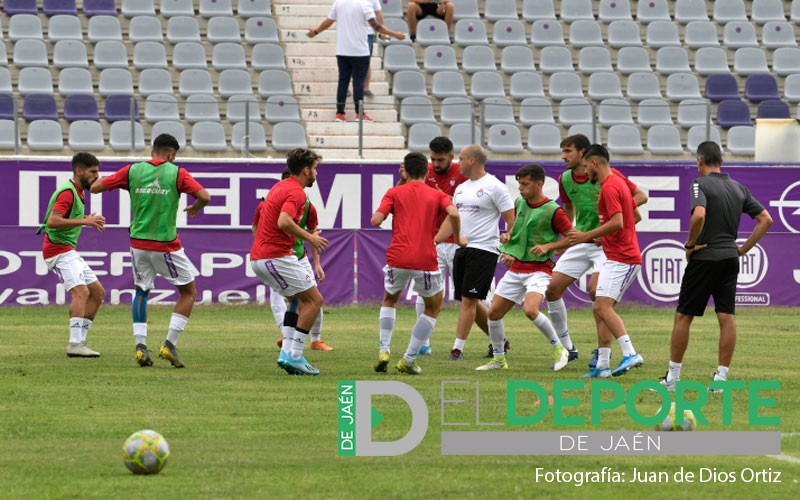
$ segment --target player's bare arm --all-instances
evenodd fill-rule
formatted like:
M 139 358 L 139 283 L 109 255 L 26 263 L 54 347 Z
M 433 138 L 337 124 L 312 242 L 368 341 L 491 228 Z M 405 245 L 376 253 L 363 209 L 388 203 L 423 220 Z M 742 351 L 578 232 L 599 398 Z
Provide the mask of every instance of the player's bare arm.
M 462 240 L 460 233 L 460 217 L 457 210 L 455 206 L 451 205 L 446 208 L 447 220 L 452 230 L 452 234 L 456 243 L 460 246 L 466 246 L 460 244 Z M 435 239 L 436 243 L 437 242 L 441 241 Z
M 559 253 L 560 252 L 571 246 L 568 236 L 569 232 L 562 233 L 562 238 L 552 243 L 536 245 L 531 248 L 530 251 L 531 255 L 541 256 L 551 252 Z
M 314 262 L 314 270 L 316 279 L 319 284 L 325 279 L 325 273 L 323 268 L 321 264 L 320 251 L 312 247 L 312 255 Z M 317 229 L 314 233 L 315 235 L 319 235 L 322 231 Z
M 622 212 L 616 212 L 606 223 L 591 231 L 585 232 L 581 232 L 574 229 L 568 233 L 569 241 L 572 245 L 589 242 L 608 235 L 620 230 L 623 228 L 623 216 Z
M 74 227 L 83 226 L 92 227 L 96 229 L 100 232 L 104 232 L 105 220 L 104 216 L 93 213 L 80 219 L 73 219 L 65 218 L 61 213 L 54 210 L 50 214 L 47 221 L 47 227 L 53 229 L 69 229 Z
M 185 208 L 184 211 L 187 212 L 189 218 L 193 218 L 209 203 L 211 198 L 210 195 L 206 189 L 202 189 L 194 194 L 195 200 L 194 204 Z
M 328 244 L 328 240 L 327 240 L 316 233 L 312 234 L 302 228 L 292 220 L 292 216 L 285 212 L 281 212 L 278 218 L 277 225 L 283 231 L 295 237 L 295 238 L 307 241 L 311 244 L 312 250 L 316 249 L 321 252 L 325 250 Z
M 516 220 L 515 209 L 510 209 L 501 213 L 501 218 L 505 221 L 506 225 L 506 231 L 500 235 L 501 243 L 507 242 L 510 237 L 509 234 Z M 505 233 L 505 241 L 503 241 L 504 235 Z
M 704 206 L 696 206 L 693 210 L 691 215 L 689 233 L 685 245 L 687 262 L 690 258 L 691 254 L 706 247 L 706 245 L 697 245 L 696 242 L 700 235 L 704 226 L 706 217 L 706 210 Z
M 101 178 L 97 178 L 92 184 L 90 190 L 91 193 L 96 194 L 101 193 L 107 191 L 106 187 L 103 183 Z
M 329 28 L 334 24 L 333 20 L 326 18 L 317 28 L 313 28 L 308 30 L 306 34 L 308 38 L 312 38 L 322 32 Z
M 753 218 L 756 220 L 757 224 L 750 236 L 742 246 L 738 247 L 738 252 L 740 256 L 749 252 L 755 245 L 766 233 L 773 221 L 767 210 L 764 210 Z

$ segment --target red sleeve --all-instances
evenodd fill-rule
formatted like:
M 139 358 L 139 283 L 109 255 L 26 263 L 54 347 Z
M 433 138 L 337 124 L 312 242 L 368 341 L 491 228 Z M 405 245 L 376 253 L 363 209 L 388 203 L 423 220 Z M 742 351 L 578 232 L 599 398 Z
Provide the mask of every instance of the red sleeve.
M 631 181 L 623 174 L 616 169 L 612 168 L 612 172 L 616 175 L 617 175 L 622 179 L 623 179 L 628 187 L 632 193 L 637 189 L 637 185 Z
M 562 176 L 565 174 L 561 173 L 563 174 L 559 176 L 558 181 L 559 191 L 559 195 L 563 203 L 571 203 L 571 200 L 564 189 L 562 183 Z
M 263 199 L 257 207 L 254 214 L 252 223 L 253 225 L 257 225 L 260 219 L 260 215 L 262 207 L 264 203 Z
M 315 207 L 312 203 L 309 206 L 309 213 L 307 218 L 307 222 L 306 226 L 307 230 L 312 232 L 317 229 L 318 223 L 318 215 Z
M 196 181 L 187 170 L 183 168 L 179 168 L 179 171 L 177 181 L 177 185 L 179 192 L 188 194 L 193 196 L 199 191 L 203 189 L 203 186 Z
M 64 217 L 68 217 L 71 212 L 74 199 L 72 191 L 68 189 L 61 192 L 56 199 L 53 207 L 52 212 L 56 212 L 60 213 Z
M 127 165 L 113 174 L 101 180 L 106 190 L 123 189 L 127 190 L 129 188 L 128 181 L 128 176 L 130 165 Z
M 383 213 L 386 217 L 393 212 L 394 199 L 394 187 L 393 189 L 388 190 L 382 199 L 377 211 Z
M 552 224 L 553 230 L 557 233 L 562 234 L 567 233 L 572 227 L 572 223 L 568 218 L 564 210 L 560 207 L 553 213 Z
M 609 186 L 609 188 L 604 192 L 602 197 L 598 201 L 599 211 L 607 214 L 609 218 L 615 214 L 623 211 L 622 204 L 622 197 L 620 192 L 618 186 Z
M 280 212 L 287 212 L 295 222 L 299 221 L 302 217 L 303 212 L 305 208 L 305 192 L 299 191 L 302 196 L 298 196 L 298 193 L 294 191 L 289 191 L 281 207 Z

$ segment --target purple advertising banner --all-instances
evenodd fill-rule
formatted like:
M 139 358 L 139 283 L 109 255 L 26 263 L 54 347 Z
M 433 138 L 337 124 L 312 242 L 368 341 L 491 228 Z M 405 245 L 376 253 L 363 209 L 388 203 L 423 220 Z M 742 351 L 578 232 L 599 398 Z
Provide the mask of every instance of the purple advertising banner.
M 200 216 L 189 220 L 179 211 L 180 238 L 198 271 L 198 301 L 229 303 L 265 300 L 269 292 L 251 272 L 248 260 L 251 243 L 250 226 L 256 205 L 280 177 L 283 163 L 187 163 L 182 163 L 209 192 L 213 200 Z M 382 298 L 382 269 L 391 233 L 391 221 L 386 221 L 381 229 L 370 228 L 369 219 L 385 191 L 398 180 L 396 164 L 321 164 L 316 185 L 306 190 L 312 203 L 317 207 L 322 234 L 332 242 L 321 258 L 328 278 L 319 286 L 327 303 L 376 302 Z M 63 303 L 66 295 L 54 276 L 48 274 L 41 256 L 42 236 L 34 234 L 44 215 L 49 197 L 58 184 L 72 177 L 68 161 L 0 161 L 0 175 L 5 201 L 0 217 L 0 305 Z M 800 265 L 795 266 L 794 254 L 800 243 L 800 166 L 746 164 L 725 165 L 723 170 L 745 185 L 770 213 L 775 221 L 767 236 L 747 255 L 742 257 L 737 299 L 740 305 L 800 305 Z M 615 162 L 615 166 L 648 193 L 649 202 L 641 208 L 643 219 L 637 226 L 644 262 L 641 274 L 623 300 L 665 306 L 675 305 L 685 263 L 683 249 L 689 218 L 689 185 L 698 174 L 695 165 L 687 163 Z M 78 249 L 109 291 L 105 299 L 111 303 L 130 303 L 132 284 L 127 233 L 131 209 L 126 191 L 87 196 L 87 213 L 102 213 L 108 221 L 106 233 L 84 229 Z M 488 171 L 506 183 L 513 196 L 518 195 L 514 174 L 522 163 L 489 163 Z M 557 178 L 563 170 L 562 163 L 543 163 L 547 172 L 546 195 L 558 201 Z M 587 302 L 584 280 L 571 287 L 565 297 L 572 306 Z M 155 282 L 161 291 L 151 301 L 172 301 L 177 296 L 165 281 Z M 755 224 L 743 215 L 739 237 L 745 239 Z M 108 174 L 124 165 L 119 162 L 103 162 L 102 175 Z M 502 266 L 497 266 L 497 280 L 503 275 Z

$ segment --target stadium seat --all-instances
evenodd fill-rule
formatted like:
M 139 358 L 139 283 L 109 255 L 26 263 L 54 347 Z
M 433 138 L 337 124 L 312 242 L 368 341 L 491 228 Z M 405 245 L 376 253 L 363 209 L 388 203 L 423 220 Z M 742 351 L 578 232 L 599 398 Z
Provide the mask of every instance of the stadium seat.
M 641 155 L 643 151 L 640 131 L 637 126 L 621 124 L 612 126 L 609 128 L 606 142 L 609 152 L 614 155 Z
M 179 150 L 183 150 L 186 145 L 186 132 L 184 124 L 179 121 L 159 121 L 153 125 L 151 132 L 151 136 L 153 140 L 160 135 L 165 133 L 173 136 L 177 141 L 179 145 Z
M 226 120 L 230 123 L 237 123 L 248 120 L 261 122 L 262 117 L 257 98 L 251 95 L 242 95 L 234 95 L 229 98 L 226 104 Z M 279 96 L 285 99 L 291 98 L 289 96 Z M 296 106 L 296 101 L 294 101 Z
M 43 120 L 58 120 L 59 118 L 57 105 L 53 94 L 30 94 L 25 96 L 22 108 L 22 116 L 26 121 Z
M 275 125 L 272 131 L 272 148 L 278 151 L 287 151 L 296 148 L 308 148 L 304 127 L 301 124 L 292 122 L 283 122 Z
M 793 103 L 800 102 L 800 74 L 791 74 L 786 77 L 784 81 L 784 90 L 783 97 L 788 101 Z
M 521 133 L 516 125 L 502 124 L 497 124 L 490 127 L 488 133 L 487 149 L 492 152 L 498 153 L 513 154 L 523 153 L 524 149 L 522 145 Z
M 91 121 L 99 121 L 100 117 L 97 103 L 93 95 L 83 94 L 74 94 L 66 96 L 64 103 L 64 119 L 69 122 L 88 120 Z
M 627 0 L 603 0 L 599 1 L 598 19 L 607 23 L 611 23 L 619 20 L 628 21 L 632 20 L 630 5 Z
M 221 152 L 227 150 L 227 144 L 225 135 L 225 131 L 221 123 L 214 121 L 209 122 L 200 122 L 193 124 L 191 131 L 191 145 L 195 152 Z
M 180 71 L 187 69 L 198 69 L 207 70 L 207 57 L 205 49 L 201 43 L 193 42 L 180 42 L 175 45 L 173 49 L 172 60 L 172 64 L 174 68 Z
M 18 82 L 17 89 L 19 94 L 23 96 L 33 93 L 53 93 L 53 88 L 52 75 L 48 69 L 39 67 L 27 67 L 19 70 L 18 77 Z M 4 76 L 0 75 L 0 91 L 4 91 L 2 81 Z
M 247 64 L 245 58 L 245 53 L 241 44 L 226 42 L 215 44 L 212 49 L 212 66 L 215 70 L 220 71 L 231 69 L 247 69 Z M 282 69 L 274 66 L 270 67 L 265 67 L 253 65 L 254 69 Z M 280 48 L 279 46 L 271 44 L 267 44 L 264 46 Z M 255 46 L 252 51 L 255 53 Z M 280 62 L 283 63 L 282 57 Z
M 758 42 L 756 36 L 755 27 L 751 23 L 743 21 L 735 21 L 725 24 L 724 31 L 723 44 L 728 48 L 735 49 L 745 47 L 758 47 Z
M 384 17 L 403 18 L 405 13 L 403 6 L 402 0 L 381 0 L 381 7 Z M 462 6 L 463 0 L 457 5 Z M 475 9 L 477 12 L 477 3 L 475 3 Z M 456 10 L 456 15 L 458 15 L 458 7 Z M 476 0 L 472 0 L 473 4 Z
M 765 24 L 778 21 L 782 22 L 786 22 L 786 17 L 784 14 L 784 5 L 782 0 L 753 0 L 751 7 L 751 19 L 758 24 Z
M 276 22 L 271 17 L 250 17 L 246 22 L 244 35 L 245 39 L 249 44 L 254 45 L 260 43 L 268 43 L 279 44 L 278 30 Z
M 66 96 L 74 94 L 92 94 L 94 91 L 92 76 L 88 69 L 80 68 L 65 68 L 59 73 L 58 82 L 59 95 Z
M 5 93 L 12 94 L 12 89 L 11 78 L 9 70 L 5 67 L 0 66 L 0 92 Z
M 589 102 L 584 99 L 578 98 L 569 98 L 562 101 L 559 106 L 559 113 L 558 118 L 561 125 L 570 126 L 577 124 L 593 124 L 593 110 Z
M 635 21 L 617 20 L 608 25 L 608 45 L 613 48 L 632 47 L 641 47 L 642 43 L 639 25 Z
M 0 41 L 0 67 L 3 67 L 8 66 L 8 61 L 6 49 L 5 44 Z
M 685 26 L 684 37 L 684 41 L 686 46 L 691 49 L 698 49 L 704 47 L 719 47 L 719 42 L 717 34 L 716 25 L 709 21 L 691 21 Z
M 728 63 L 727 52 L 723 49 L 719 47 L 704 47 L 697 50 L 695 54 L 695 61 L 694 68 L 697 73 L 704 76 L 719 73 L 729 74 L 730 70 Z
M 153 123 L 164 121 L 180 121 L 179 108 L 177 101 L 173 94 L 154 94 L 147 96 L 145 104 L 145 118 L 148 122 Z
M 562 0 L 561 3 L 560 15 L 561 19 L 568 23 L 580 20 L 594 20 L 594 14 L 591 0 Z
M 182 42 L 201 42 L 201 39 L 198 21 L 193 17 L 189 17 L 180 15 L 182 16 L 170 17 L 167 23 L 167 39 L 170 43 L 175 44 Z M 168 4 L 171 0 L 163 0 Z M 164 15 L 163 10 L 161 15 Z
M 455 27 L 454 40 L 457 45 L 463 47 L 474 45 L 488 45 L 488 40 L 484 23 L 480 20 L 475 20 L 465 19 L 456 22 Z M 438 33 L 444 33 L 444 36 L 432 38 L 430 43 L 425 44 L 419 43 L 422 45 L 443 45 L 450 44 L 449 36 L 446 30 L 446 26 L 443 21 L 440 21 L 442 27 L 437 30 Z M 417 42 L 420 38 L 420 24 L 417 31 Z
M 624 47 L 618 50 L 617 61 L 617 71 L 623 74 L 628 75 L 635 73 L 652 71 L 649 53 L 647 49 L 643 47 Z
M 468 74 L 473 74 L 479 71 L 497 71 L 493 49 L 488 46 L 475 45 L 466 47 L 463 51 L 462 60 L 462 70 Z
M 763 46 L 769 49 L 776 49 L 782 47 L 797 47 L 797 43 L 794 35 L 794 31 L 791 24 L 785 21 L 772 21 L 764 25 L 762 31 L 762 42 Z
M 454 49 L 450 46 L 436 45 L 426 47 L 424 54 L 424 69 L 431 74 L 440 71 L 458 71 L 457 59 Z M 416 59 L 416 55 L 413 49 L 407 46 L 394 46 L 387 47 L 384 53 L 384 66 L 390 64 L 389 57 L 392 53 L 388 49 L 397 49 L 393 53 L 403 54 L 403 57 L 406 62 L 402 65 L 407 67 L 405 68 L 399 67 L 391 71 L 396 71 L 405 69 L 414 70 L 418 70 Z
M 134 92 L 132 74 L 126 69 L 114 68 L 110 68 L 101 71 L 99 76 L 98 93 L 102 96 L 108 96 L 114 94 L 124 94 L 133 95 Z
M 760 74 L 748 76 L 745 82 L 745 87 L 744 96 L 751 102 L 756 103 L 767 100 L 777 99 L 781 99 L 778 89 L 777 83 L 774 77 L 768 74 Z
M 194 69 L 188 69 L 180 72 L 179 83 L 179 94 L 184 97 L 195 94 L 206 94 L 210 95 L 214 94 L 213 89 L 211 76 L 206 70 Z
M 633 101 L 641 101 L 647 99 L 659 99 L 662 97 L 659 78 L 655 74 L 648 72 L 640 72 L 629 75 L 627 85 L 626 92 L 629 99 Z
M 48 59 L 47 46 L 42 40 L 26 39 L 17 41 L 14 45 L 13 62 L 18 68 L 33 67 L 48 67 L 49 63 Z
M 8 22 L 8 38 L 13 42 L 25 39 L 43 40 L 42 24 L 40 20 L 36 15 L 28 14 L 19 14 L 11 17 Z
M 296 99 L 291 96 L 286 95 L 284 96 L 271 96 L 267 99 L 265 109 L 265 120 L 270 123 L 289 122 L 300 122 L 300 107 Z
M 431 94 L 438 99 L 443 99 L 449 97 L 467 97 L 463 75 L 458 71 L 439 71 L 433 75 L 431 89 Z
M 19 145 L 19 139 L 15 140 L 15 121 L 11 120 L 0 119 L 0 150 L 15 150 Z
M 548 88 L 548 92 L 551 99 L 555 101 L 559 101 L 572 98 L 583 98 L 584 96 L 581 77 L 578 74 L 569 72 L 561 72 L 551 75 Z
M 605 127 L 610 127 L 616 125 L 634 125 L 631 107 L 629 103 L 622 99 L 606 99 L 599 104 L 598 115 L 598 123 Z
M 253 46 L 251 53 L 251 64 L 252 68 L 261 71 L 272 69 L 286 69 L 285 59 L 283 50 L 281 45 L 264 43 Z
M 534 154 L 543 155 L 561 155 L 561 150 L 560 144 L 561 140 L 561 131 L 557 126 L 548 124 L 537 124 L 530 127 L 528 135 L 527 146 L 529 151 Z
M 574 71 L 571 52 L 568 48 L 560 46 L 547 46 L 542 49 L 540 53 L 540 63 L 539 67 L 542 72 L 546 74 L 550 74 L 558 72 L 570 72 Z
M 589 139 L 591 143 L 600 143 L 602 140 L 602 134 L 599 126 L 594 127 L 590 124 L 586 123 L 579 123 L 581 124 L 576 124 L 569 127 L 566 135 L 571 136 L 580 134 L 585 136 Z
M 10 93 L 0 92 L 0 120 L 14 120 L 17 114 L 15 106 L 15 97 Z
M 385 17 L 384 24 L 386 27 L 392 30 L 404 33 L 408 33 L 409 29 L 405 20 L 400 18 Z M 392 37 L 385 38 L 379 38 L 377 41 L 383 45 L 398 45 L 396 44 L 408 45 L 412 44 L 410 37 L 406 37 L 402 40 L 398 40 Z
M 253 122 L 249 124 L 249 135 L 247 132 L 247 124 L 243 122 L 234 124 L 232 128 L 231 137 L 231 145 L 234 150 L 244 152 L 246 144 L 248 152 L 263 152 L 267 150 L 266 135 L 262 124 L 258 122 Z
M 417 25 L 416 40 L 421 46 L 438 45 L 447 45 L 451 44 L 448 27 L 442 19 L 427 17 L 419 21 Z M 485 27 L 481 21 L 460 21 L 456 24 L 457 28 L 456 34 L 458 31 L 458 25 L 465 22 L 474 24 L 474 28 L 470 31 L 476 31 L 480 28 L 482 31 L 484 39 L 486 39 Z M 455 42 L 458 42 L 458 34 Z M 489 44 L 487 40 L 484 44 Z
M 88 38 L 90 42 L 95 43 L 103 41 L 110 41 L 123 42 L 121 26 L 119 20 L 116 16 L 100 15 L 89 19 L 88 28 Z
M 5 0 L 4 3 L 3 10 L 7 16 L 12 16 L 28 14 L 37 14 L 38 10 L 36 0 Z
M 451 0 L 454 6 L 454 20 L 469 19 L 480 19 L 480 17 L 477 0 Z M 399 5 L 396 7 L 397 13 L 394 17 L 403 17 L 404 13 L 401 0 L 381 0 L 385 3 L 387 1 L 392 4 Z M 387 11 L 387 4 L 382 6 L 384 12 L 384 16 L 388 16 Z
M 163 32 L 160 19 L 152 16 L 137 16 L 130 20 L 128 37 L 130 41 L 135 43 L 142 42 L 154 42 L 163 43 Z
M 767 100 L 760 102 L 757 109 L 756 118 L 781 119 L 791 119 L 791 112 L 788 105 L 784 101 L 775 99 L 777 100 Z
M 495 0 L 490 2 L 486 2 L 485 5 L 484 17 L 489 21 L 494 23 L 503 20 L 517 20 L 518 18 L 516 0 Z
M 477 100 L 482 100 L 488 97 L 505 97 L 505 93 L 502 76 L 499 73 L 490 71 L 483 71 L 473 74 L 470 86 L 470 95 Z
M 646 99 L 639 102 L 637 113 L 637 123 L 644 128 L 648 128 L 659 125 L 667 125 L 672 126 L 673 124 L 670 107 L 668 103 L 662 99 Z
M 156 16 L 155 5 L 155 0 L 122 0 L 121 5 L 121 11 L 124 16 L 128 18 L 134 18 L 138 16 Z
M 81 21 L 78 17 L 69 15 L 57 15 L 49 19 L 48 26 L 48 38 L 51 43 L 55 43 L 62 40 L 72 40 L 83 41 L 83 37 Z
M 670 21 L 655 21 L 647 25 L 646 43 L 650 48 L 673 47 L 681 47 L 681 42 L 679 36 L 677 24 Z
M 555 20 L 556 18 L 555 9 L 553 0 L 523 0 L 522 16 L 525 21 L 532 22 L 539 20 Z
M 133 60 L 133 66 L 137 69 L 141 70 L 153 68 L 163 69 L 167 70 L 168 66 L 166 52 L 164 44 L 160 42 L 140 42 L 134 45 Z
M 260 73 L 258 87 L 258 93 L 262 98 L 266 98 L 272 95 L 294 95 L 291 79 L 288 73 L 283 70 L 265 70 Z
M 481 144 L 483 135 L 480 127 L 469 123 L 459 123 L 451 126 L 448 132 L 448 138 L 452 141 L 454 152 L 458 153 L 465 147 L 472 144 Z
M 207 18 L 213 18 L 219 16 L 233 17 L 232 0 L 199 0 L 199 7 L 198 11 L 201 16 Z
M 637 2 L 637 19 L 639 23 L 646 24 L 657 21 L 668 21 L 671 19 L 668 5 L 666 0 L 649 0 L 647 1 L 641 1 Z
M 593 20 L 578 20 L 570 25 L 569 36 L 569 43 L 573 48 L 594 47 L 604 47 L 605 45 L 599 23 Z
M 434 123 L 418 123 L 408 127 L 408 149 L 412 151 L 423 152 L 427 153 L 429 150 L 429 144 L 432 139 L 441 135 L 441 130 L 438 124 Z
M 682 127 L 688 129 L 695 126 L 704 125 L 711 119 L 710 110 L 710 106 L 706 101 L 699 99 L 687 99 L 679 103 L 677 114 L 677 123 Z
M 443 99 L 440 105 L 440 121 L 446 125 L 450 126 L 459 123 L 474 123 L 473 108 L 473 104 L 467 97 L 448 97 Z
M 237 0 L 237 14 L 238 16 L 246 19 L 263 16 L 271 16 L 271 0 Z M 388 15 L 385 12 L 384 15 Z
M 726 100 L 734 99 L 739 100 L 741 97 L 739 93 L 737 80 L 732 74 L 712 74 L 706 80 L 705 94 L 707 98 L 713 102 L 720 102 Z
M 535 67 L 533 53 L 529 47 L 523 46 L 510 46 L 503 49 L 501 55 L 501 70 L 507 74 L 513 74 L 517 72 L 528 71 L 535 71 Z
M 206 37 L 209 42 L 214 43 L 221 43 L 226 42 L 237 43 L 241 43 L 241 30 L 238 21 L 231 17 L 213 17 L 208 20 Z
M 426 97 L 427 94 L 425 78 L 422 72 L 416 71 L 401 71 L 394 74 L 392 84 L 392 93 L 396 98 L 401 99 L 412 96 L 417 96 Z
M 560 23 L 555 20 L 538 20 L 533 22 L 531 30 L 531 41 L 534 46 L 539 48 L 551 46 L 565 46 L 563 29 Z
M 705 0 L 677 0 L 675 4 L 675 21 L 676 21 L 682 24 L 687 24 L 697 21 L 708 21 L 709 19 Z
M 391 72 L 406 70 L 420 71 L 414 50 L 410 46 L 400 45 L 387 46 L 384 50 L 383 64 L 385 69 Z M 452 53 L 452 64 L 457 68 L 454 50 Z M 427 61 L 427 52 L 431 47 L 426 48 L 426 63 Z M 432 71 L 426 67 L 426 71 Z M 452 50 L 449 46 L 445 48 Z
M 214 96 L 205 94 L 197 94 L 186 97 L 184 112 L 184 116 L 187 122 L 191 124 L 203 121 L 220 121 L 220 114 L 217 100 Z
M 509 88 L 509 95 L 514 99 L 520 101 L 529 97 L 544 97 L 545 95 L 541 76 L 535 72 L 518 72 L 511 76 Z
M 729 129 L 727 135 L 727 148 L 730 153 L 740 156 L 755 156 L 755 127 L 749 126 L 736 126 Z
M 82 0 L 83 10 L 84 15 L 90 18 L 94 16 L 117 16 L 116 0 Z
M 659 49 L 656 55 L 656 71 L 663 75 L 671 75 L 677 73 L 690 73 L 688 52 L 682 47 L 664 47 Z
M 178 16 L 194 16 L 194 0 L 160 0 L 160 14 L 164 17 L 170 18 Z
M 676 73 L 668 76 L 666 84 L 666 97 L 673 102 L 678 102 L 687 99 L 700 99 L 699 84 L 696 75 L 689 73 Z
M 713 20 L 719 24 L 724 25 L 730 22 L 739 21 L 747 21 L 744 2 L 743 0 L 715 0 L 713 3 Z
M 515 19 L 511 20 L 501 20 L 496 22 L 493 28 L 493 35 L 492 44 L 497 47 L 502 48 L 512 46 L 526 46 L 527 42 L 525 30 L 525 27 L 521 21 Z
M 139 121 L 138 103 L 135 97 L 131 95 L 124 95 L 116 94 L 108 96 L 105 102 L 104 113 L 104 117 L 108 123 L 119 121 L 131 120 L 131 103 L 133 106 L 133 121 Z
M 623 99 L 624 97 L 622 93 L 620 81 L 616 73 L 594 73 L 589 77 L 588 88 L 588 96 L 594 101 L 600 101 L 606 99 Z
M 252 80 L 248 72 L 242 69 L 228 69 L 220 72 L 218 76 L 218 93 L 222 98 L 228 98 L 234 95 L 253 95 Z
M 680 138 L 680 133 L 678 129 L 672 125 L 655 125 L 648 129 L 647 136 L 647 150 L 656 155 L 680 155 L 684 153 Z
M 709 128 L 705 125 L 701 125 L 690 128 L 687 134 L 687 148 L 691 153 L 695 153 L 700 143 L 710 140 L 716 143 L 721 147 L 722 146 L 720 132 L 718 128 L 713 126 Z
M 128 61 L 127 50 L 123 42 L 106 40 L 98 42 L 94 47 L 93 56 L 93 65 L 98 69 L 115 68 L 128 69 L 129 66 Z
M 27 145 L 33 151 L 59 151 L 63 149 L 63 134 L 61 126 L 58 121 L 50 120 L 39 120 L 29 123 L 27 131 Z
M 90 120 L 78 120 L 70 123 L 68 133 L 68 146 L 72 149 L 78 151 L 99 151 L 105 148 L 104 136 L 102 127 L 99 122 Z
M 553 113 L 552 105 L 548 99 L 536 97 L 531 97 L 523 100 L 520 105 L 519 112 L 520 123 L 528 127 L 540 124 L 551 124 L 555 125 L 555 121 Z
M 591 74 L 601 72 L 612 72 L 613 70 L 611 63 L 611 56 L 607 48 L 603 47 L 585 47 L 580 50 L 578 67 L 580 72 L 584 74 Z
M 137 89 L 140 96 L 146 97 L 153 94 L 158 94 L 171 93 L 174 91 L 172 82 L 172 78 L 169 72 L 164 69 L 151 68 L 143 70 L 139 74 Z
M 411 96 L 402 100 L 400 108 L 400 121 L 404 124 L 409 126 L 416 123 L 436 123 L 433 106 L 429 98 L 418 96 Z
M 481 102 L 482 110 L 481 114 L 484 124 L 488 126 L 499 124 L 515 124 L 514 111 L 511 101 L 504 97 L 488 97 Z
M 796 24 L 800 22 L 800 0 L 792 0 L 790 8 L 790 20 Z
M 719 105 L 717 111 L 717 122 L 720 127 L 724 129 L 728 129 L 734 126 L 752 126 L 753 124 L 751 119 L 748 105 L 740 100 L 731 100 L 722 101 Z
M 127 121 L 118 121 L 111 124 L 109 134 L 109 144 L 113 151 L 125 151 L 132 152 L 145 150 L 145 146 L 143 129 L 140 123 Z

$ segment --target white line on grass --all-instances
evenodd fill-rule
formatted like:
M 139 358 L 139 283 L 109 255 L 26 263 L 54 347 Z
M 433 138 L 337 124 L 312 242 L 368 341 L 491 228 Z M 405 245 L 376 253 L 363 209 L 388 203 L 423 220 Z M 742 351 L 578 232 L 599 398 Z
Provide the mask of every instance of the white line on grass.
M 782 433 L 781 436 L 783 438 L 800 436 L 800 432 L 790 432 L 786 433 Z

